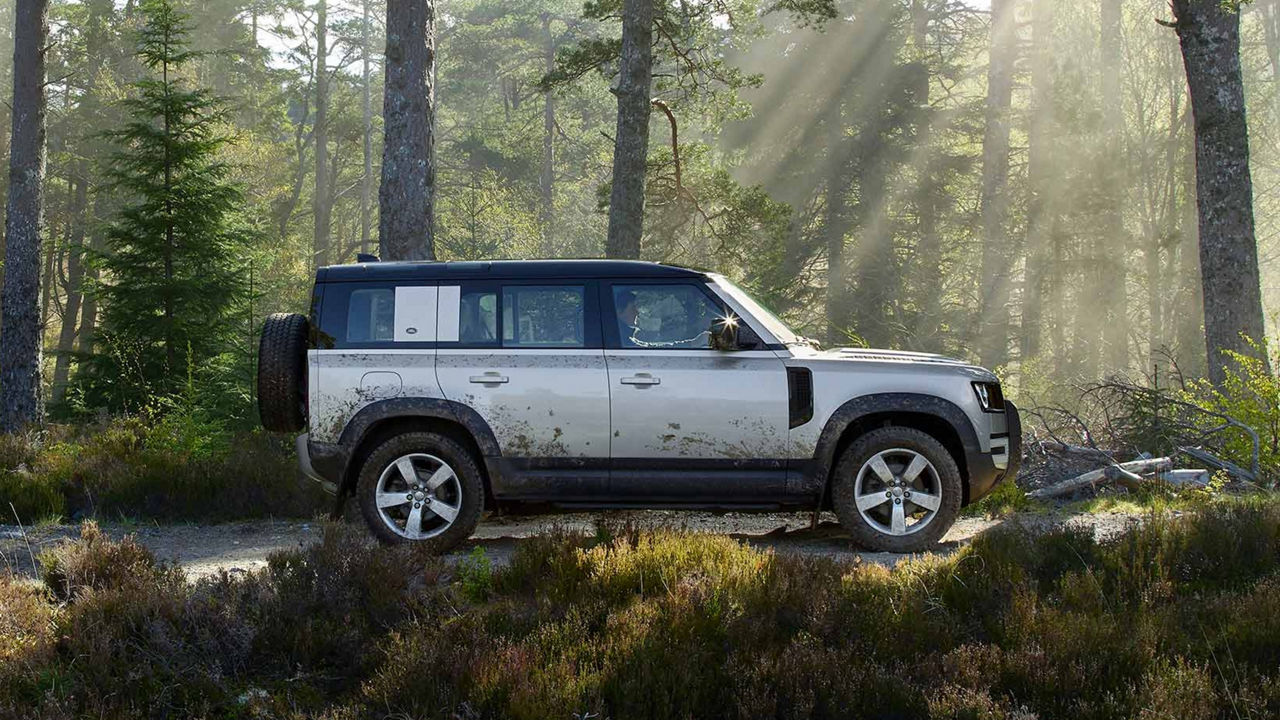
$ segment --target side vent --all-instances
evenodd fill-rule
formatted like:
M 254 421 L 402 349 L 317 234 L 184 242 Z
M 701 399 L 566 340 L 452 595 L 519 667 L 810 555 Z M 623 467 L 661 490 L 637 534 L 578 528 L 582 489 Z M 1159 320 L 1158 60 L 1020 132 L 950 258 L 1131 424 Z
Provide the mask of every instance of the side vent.
M 788 367 L 787 372 L 789 395 L 789 427 L 794 428 L 804 425 L 812 419 L 814 404 L 812 374 L 809 368 Z

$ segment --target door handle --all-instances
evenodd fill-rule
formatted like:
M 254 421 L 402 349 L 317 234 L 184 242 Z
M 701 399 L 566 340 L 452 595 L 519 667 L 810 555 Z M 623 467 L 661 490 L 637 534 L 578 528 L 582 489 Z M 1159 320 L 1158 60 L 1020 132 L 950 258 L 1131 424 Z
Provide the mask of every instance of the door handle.
M 509 378 L 493 371 L 489 371 L 481 375 L 469 377 L 469 382 L 479 384 L 501 384 L 509 382 Z
M 641 373 L 634 376 L 628 377 L 624 377 L 620 379 L 621 384 L 640 386 L 660 385 L 660 379 L 652 376 L 646 373 Z

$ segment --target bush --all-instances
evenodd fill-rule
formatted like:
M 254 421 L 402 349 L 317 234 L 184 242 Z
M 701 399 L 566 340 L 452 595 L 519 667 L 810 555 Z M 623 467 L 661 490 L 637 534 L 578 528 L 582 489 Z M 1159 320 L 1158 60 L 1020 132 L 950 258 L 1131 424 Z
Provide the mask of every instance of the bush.
M 298 477 L 290 444 L 261 432 L 233 433 L 207 414 L 171 407 L 163 412 L 114 418 L 86 426 L 52 426 L 40 435 L 0 437 L 0 494 L 7 502 L 0 510 L 9 515 L 9 501 L 24 522 L 59 516 L 84 517 L 138 517 L 213 520 L 261 516 L 311 517 L 325 506 L 325 496 L 317 486 Z
M 330 525 L 316 546 L 275 555 L 263 571 L 186 583 L 125 540 L 114 544 L 88 525 L 81 540 L 47 558 L 46 577 L 81 578 L 50 583 L 57 594 L 0 580 L 0 640 L 1 665 L 0 712 L 27 717 L 101 716 L 428 717 L 794 718 L 893 717 L 1055 719 L 1276 717 L 1280 710 L 1280 501 L 1213 502 L 1181 518 L 1156 515 L 1112 541 L 1070 528 L 1036 534 L 1014 527 L 984 534 L 957 554 L 909 559 L 894 569 L 759 552 L 725 537 L 607 527 L 592 536 L 559 533 L 524 543 L 506 568 L 487 568 L 478 554 L 453 571 L 410 547 L 376 548 L 351 529 Z
M 1270 480 L 1280 478 L 1280 378 L 1270 370 L 1280 366 L 1280 352 L 1272 352 L 1268 342 L 1251 342 L 1257 355 L 1245 355 L 1231 351 L 1227 352 L 1233 362 L 1227 364 L 1225 381 L 1216 388 L 1205 379 L 1192 383 L 1186 392 L 1190 399 L 1205 407 L 1225 414 L 1249 426 L 1260 436 L 1259 465 L 1263 477 Z M 1222 449 L 1227 459 L 1246 469 L 1250 467 L 1253 451 L 1252 438 L 1236 428 L 1223 433 Z M 1270 365 L 1262 359 L 1270 355 Z

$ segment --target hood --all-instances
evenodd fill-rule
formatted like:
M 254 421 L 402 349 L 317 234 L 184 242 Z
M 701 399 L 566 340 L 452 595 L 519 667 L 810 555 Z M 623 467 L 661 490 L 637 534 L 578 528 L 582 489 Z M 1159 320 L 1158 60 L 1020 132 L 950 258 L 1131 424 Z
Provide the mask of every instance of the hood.
M 958 371 L 977 380 L 997 380 L 996 376 L 986 369 L 958 359 L 937 354 L 868 348 L 834 348 L 812 352 L 805 357 L 812 360 L 854 362 L 885 366 L 900 365 L 911 365 L 923 368 L 931 368 L 940 371 Z
M 970 364 L 961 360 L 937 354 L 868 348 L 834 348 L 818 354 L 825 359 L 859 360 L 868 361 L 922 363 L 955 366 L 970 366 Z

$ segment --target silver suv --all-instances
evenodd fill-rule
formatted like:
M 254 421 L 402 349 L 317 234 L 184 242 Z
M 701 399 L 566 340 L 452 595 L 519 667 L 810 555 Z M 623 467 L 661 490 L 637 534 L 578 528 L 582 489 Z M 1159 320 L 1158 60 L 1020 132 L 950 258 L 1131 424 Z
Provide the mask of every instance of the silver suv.
M 936 355 L 863 349 L 818 349 L 723 276 L 667 265 L 628 261 L 578 260 L 420 263 L 361 263 L 318 270 L 310 317 L 282 314 L 268 317 L 260 346 L 259 397 L 261 419 L 268 430 L 296 432 L 300 468 L 344 499 L 354 495 L 374 535 L 386 542 L 428 541 L 443 550 L 472 534 L 486 506 L 536 503 L 567 508 L 677 508 L 731 510 L 833 510 L 858 543 L 870 549 L 903 552 L 928 548 L 941 538 L 962 508 L 1015 474 L 1020 451 L 1020 419 L 991 371 Z

